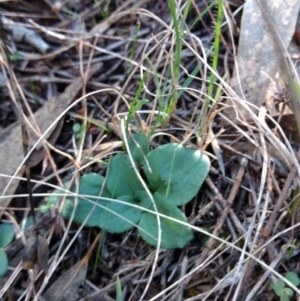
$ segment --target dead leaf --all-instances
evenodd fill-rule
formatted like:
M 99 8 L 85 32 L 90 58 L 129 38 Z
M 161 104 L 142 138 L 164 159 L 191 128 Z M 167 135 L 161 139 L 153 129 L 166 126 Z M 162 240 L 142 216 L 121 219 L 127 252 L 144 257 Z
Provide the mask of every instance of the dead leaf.
M 256 0 L 250 0 L 245 3 L 242 20 L 237 60 L 237 68 L 231 81 L 231 86 L 238 95 L 252 104 L 259 107 L 264 103 L 267 92 L 279 68 L 281 62 L 282 56 L 278 48 L 268 24 L 267 24 Z M 296 0 L 279 1 L 265 0 L 264 2 L 268 9 L 268 14 L 272 16 L 276 30 L 281 36 L 284 46 L 287 47 L 291 40 L 294 32 L 298 14 L 300 2 Z M 239 111 L 245 120 L 249 119 L 249 113 L 238 101 L 232 100 L 226 104 L 232 104 L 237 107 Z M 234 109 L 228 108 L 225 112 L 229 119 L 236 120 L 236 114 Z
M 27 238 L 26 243 L 26 244 L 23 251 L 23 261 L 22 265 L 23 269 L 27 270 L 33 268 L 36 262 L 37 258 L 37 234 L 38 233 L 34 232 Z
M 79 286 L 83 285 L 85 280 L 88 266 L 88 262 L 93 251 L 100 237 L 100 233 L 98 235 L 87 253 L 83 258 L 71 268 L 58 278 L 49 288 L 43 295 L 44 299 L 48 301 L 72 301 L 77 300 Z
M 41 270 L 42 269 L 46 275 L 48 268 L 49 249 L 47 241 L 45 237 L 39 233 L 37 236 L 37 263 Z
M 43 235 L 35 231 L 27 238 L 26 244 L 23 251 L 23 261 L 22 266 L 24 270 L 32 269 L 37 262 L 38 267 L 43 270 L 46 275 L 48 268 L 48 266 L 49 250 L 47 241 Z
M 28 119 L 31 125 L 37 124 L 42 134 L 50 127 L 53 122 L 70 104 L 82 88 L 82 78 L 80 77 L 67 87 L 63 93 L 56 98 L 51 99 L 33 115 L 36 123 L 31 119 Z M 9 176 L 13 175 L 23 160 L 23 153 L 21 131 L 19 123 L 9 128 L 9 130 L 4 132 L 0 137 L 0 167 L 1 173 Z M 0 179 L 0 191 L 5 192 L 6 195 L 13 195 L 18 185 L 19 180 L 13 180 L 6 191 L 5 189 L 11 178 L 1 176 Z M 41 143 L 37 147 L 37 152 L 33 152 L 29 159 L 30 168 L 31 167 L 39 163 L 43 158 L 45 153 Z M 49 139 L 50 144 L 54 144 L 61 130 L 62 122 L 59 122 L 47 135 L 44 139 Z M 39 138 L 39 137 L 28 125 L 29 141 L 30 150 Z M 11 199 L 9 198 L 0 200 L 0 216 L 1 218 L 4 208 L 7 207 Z M 101 68 L 101 64 L 97 64 L 92 67 L 88 77 L 90 77 Z M 24 168 L 19 171 L 18 176 L 23 176 Z

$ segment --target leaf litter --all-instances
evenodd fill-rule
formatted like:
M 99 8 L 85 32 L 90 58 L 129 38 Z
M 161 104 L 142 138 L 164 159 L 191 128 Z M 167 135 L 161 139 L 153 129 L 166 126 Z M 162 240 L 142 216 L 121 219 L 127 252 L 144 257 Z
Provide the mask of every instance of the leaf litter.
M 272 40 L 273 36 L 257 7 L 256 1 L 246 1 L 242 13 L 240 1 L 224 2 L 224 14 L 217 81 L 224 91 L 207 115 L 202 115 L 206 80 L 210 74 L 209 63 L 214 30 L 217 2 L 205 1 L 186 2 L 190 6 L 183 28 L 186 29 L 181 57 L 179 83 L 173 83 L 174 57 L 176 44 L 168 1 L 159 1 L 150 5 L 148 1 L 129 1 L 105 3 L 90 1 L 51 2 L 39 1 L 0 4 L 3 16 L 31 30 L 50 46 L 43 54 L 30 44 L 14 41 L 11 31 L 4 42 L 9 47 L 13 69 L 19 84 L 24 91 L 42 134 L 46 131 L 56 118 L 75 98 L 82 88 L 88 93 L 101 90 L 82 101 L 45 139 L 65 156 L 50 151 L 56 167 L 51 169 L 45 161 L 45 151 L 42 143 L 36 146 L 31 158 L 35 162 L 34 177 L 45 184 L 34 188 L 34 196 L 61 188 L 61 183 L 78 180 L 77 175 L 91 172 L 105 174 L 106 164 L 111 154 L 122 150 L 119 122 L 129 111 L 128 105 L 133 99 L 144 100 L 143 105 L 129 123 L 129 129 L 135 133 L 140 129 L 151 134 L 151 149 L 170 142 L 182 142 L 192 148 L 202 148 L 211 158 L 212 166 L 204 187 L 194 200 L 182 207 L 192 226 L 195 237 L 184 250 L 156 250 L 140 240 L 135 229 L 119 236 L 101 232 L 101 246 L 89 255 L 89 260 L 81 259 L 97 235 L 96 229 L 81 228 L 74 223 L 65 224 L 61 219 L 52 218 L 46 236 L 49 241 L 49 261 L 33 265 L 32 290 L 20 291 L 27 284 L 28 274 L 15 270 L 18 276 L 11 273 L 14 269 L 13 259 L 24 246 L 19 237 L 5 249 L 10 261 L 7 276 L 1 279 L 2 295 L 5 299 L 12 295 L 16 298 L 33 298 L 35 293 L 51 301 L 51 287 L 57 282 L 58 299 L 65 298 L 87 300 L 115 300 L 117 283 L 119 277 L 125 300 L 139 300 L 145 292 L 144 300 L 213 300 L 217 298 L 230 300 L 273 299 L 275 293 L 267 288 L 267 281 L 291 271 L 298 271 L 297 256 L 299 235 L 298 227 L 299 223 L 297 189 L 299 181 L 295 151 L 299 140 L 293 113 L 275 116 L 279 124 L 273 122 L 261 108 L 268 93 L 268 112 L 272 115 L 285 112 L 283 97 L 278 93 L 281 104 L 277 104 L 269 87 L 273 83 L 281 58 Z M 293 36 L 299 4 L 291 0 L 276 5 L 275 1 L 268 1 L 274 22 L 286 49 Z M 12 127 L 3 138 L 0 166 L 2 174 L 12 176 L 23 161 L 19 127 Z M 15 122 L 13 107 L 5 89 L 0 104 L 1 108 L 0 121 L 3 129 Z M 9 207 L 2 205 L 5 220 L 9 216 L 18 221 L 27 216 L 22 213 L 26 206 L 23 198 L 15 205 L 16 197 Z M 244 260 L 256 251 L 255 246 L 263 242 L 267 245 L 259 254 L 261 261 L 251 270 Z M 159 115 L 172 97 L 174 88 L 181 92 L 171 116 Z M 234 123 L 235 114 L 221 110 L 234 98 L 234 107 L 245 115 Z M 199 134 L 200 118 L 206 118 L 211 132 Z M 87 66 L 98 68 L 89 80 L 82 78 Z M 72 129 L 74 122 L 81 123 L 81 139 L 77 139 Z M 175 1 L 179 21 L 185 16 L 183 4 Z M 242 99 L 260 108 L 254 112 L 239 104 Z M 231 50 L 237 47 L 236 38 L 240 38 L 236 67 Z M 6 195 L 12 195 L 17 188 L 25 193 L 21 183 L 16 182 Z M 52 106 L 46 101 L 53 92 L 58 103 Z M 201 229 L 217 235 L 211 239 L 197 231 Z M 148 279 L 153 262 L 157 262 L 153 279 Z M 33 130 L 31 148 L 39 137 Z M 246 270 L 247 280 L 239 289 L 236 280 L 244 281 Z M 8 182 L 1 177 L 1 186 L 3 192 Z M 299 58 L 299 51 L 295 45 L 293 59 Z M 142 78 L 144 82 L 140 94 L 136 97 Z M 63 294 L 63 282 L 71 284 Z M 115 125 L 112 132 L 105 131 L 110 125 Z M 228 81 L 228 76 L 235 67 L 234 75 Z M 45 188 L 53 182 L 57 187 Z M 240 85 L 246 93 L 239 94 Z M 32 231 L 23 233 L 29 238 Z M 146 292 L 146 283 L 152 283 Z M 229 37 L 234 34 L 234 43 Z
M 35 124 L 34 129 L 28 126 L 29 134 L 29 148 L 34 150 L 29 159 L 29 163 L 30 167 L 37 165 L 45 156 L 46 151 L 40 142 L 38 145 L 36 145 L 42 134 L 48 130 L 47 135 L 43 136 L 50 144 L 54 144 L 61 130 L 63 119 L 59 120 L 57 124 L 53 124 L 57 117 L 61 115 L 82 88 L 83 83 L 81 77 L 80 77 L 67 87 L 64 92 L 57 97 L 51 99 L 41 108 L 35 113 L 33 118 L 29 118 L 28 121 L 29 125 Z M 22 140 L 21 135 L 20 126 L 17 122 L 13 127 L 10 127 L 8 132 L 3 133 L 0 145 L 0 158 L 1 173 L 7 175 L 13 176 L 16 170 L 18 170 L 23 159 Z M 14 179 L 9 185 L 10 179 L 2 176 L 0 179 L 0 183 L 1 191 L 8 195 L 13 195 L 18 185 L 18 180 Z M 1 207 L 5 208 L 9 204 L 11 197 L 1 201 Z M 22 176 L 24 170 L 21 168 L 17 175 Z M 99 69 L 100 65 L 96 65 L 96 68 L 91 73 L 91 74 Z M 40 133 L 37 136 L 36 132 Z M 51 126 L 50 130 L 47 129 Z
M 84 257 L 55 281 L 46 291 L 43 295 L 44 298 L 49 301 L 61 301 L 59 300 L 70 301 L 78 299 L 78 291 L 79 287 L 83 284 L 86 278 L 88 267 L 89 260 L 100 238 L 100 234 L 98 234 L 93 243 Z

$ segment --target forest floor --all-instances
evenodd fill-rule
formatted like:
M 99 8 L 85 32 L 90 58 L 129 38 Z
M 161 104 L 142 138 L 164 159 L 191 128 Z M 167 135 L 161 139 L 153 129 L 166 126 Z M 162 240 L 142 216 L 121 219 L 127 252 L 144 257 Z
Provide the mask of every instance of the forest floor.
M 65 1 L 33 0 L 29 1 L 5 1 L 0 3 L 1 18 L 0 123 L 0 184 L 2 192 L 0 218 L 0 261 L 4 263 L 0 271 L 0 300 L 127 300 L 278 300 L 290 300 L 299 294 L 299 222 L 299 166 L 296 153 L 300 141 L 293 113 L 275 114 L 284 112 L 283 95 L 276 91 L 267 105 L 268 110 L 246 119 L 232 117 L 240 108 L 229 102 L 234 97 L 243 99 L 231 89 L 241 31 L 243 1 L 150 1 L 146 0 L 92 1 Z M 163 145 L 179 144 L 184 146 L 182 165 L 171 177 L 178 185 L 177 202 L 172 210 L 155 196 L 160 212 L 174 217 L 175 221 L 162 219 L 162 239 L 156 246 L 135 227 L 124 232 L 116 230 L 120 221 L 115 216 L 107 215 L 113 230 L 97 219 L 97 209 L 89 204 L 108 204 L 100 200 L 86 202 L 87 196 L 98 196 L 120 176 L 122 185 L 132 186 L 135 169 L 131 166 L 127 169 L 120 163 L 113 179 L 104 176 L 115 168 L 111 159 L 128 149 L 126 142 L 136 133 L 145 133 L 151 152 Z M 201 154 L 210 160 L 210 167 L 199 161 L 194 164 L 186 154 Z M 29 159 L 24 162 L 24 127 L 29 135 L 27 152 Z M 30 197 L 25 166 L 29 166 L 32 192 Z M 166 156 L 157 160 L 158 169 L 172 159 Z M 131 220 L 131 214 L 115 205 L 120 215 Z M 176 225 L 176 218 L 189 223 L 189 229 Z M 145 165 L 140 170 L 142 183 L 148 176 Z M 250 100 L 260 88 L 259 82 L 247 100 L 253 104 Z M 198 185 L 196 197 L 191 190 L 194 182 Z M 143 227 L 152 231 L 149 218 Z M 120 201 L 129 202 L 126 194 Z M 170 230 L 165 244 L 165 231 Z M 112 198 L 118 200 L 117 191 Z M 203 164 L 203 169 L 198 169 L 198 164 Z M 151 163 L 150 155 L 144 156 Z M 286 282 L 278 282 L 281 276 Z M 187 195 L 186 201 L 179 201 Z

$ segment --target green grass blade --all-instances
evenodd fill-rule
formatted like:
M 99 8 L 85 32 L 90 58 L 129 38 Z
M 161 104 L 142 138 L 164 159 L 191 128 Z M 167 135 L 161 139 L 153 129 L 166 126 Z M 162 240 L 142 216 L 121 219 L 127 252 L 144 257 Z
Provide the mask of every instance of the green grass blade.
M 217 71 L 217 70 L 219 55 L 220 38 L 221 34 L 221 27 L 223 11 L 223 1 L 219 0 L 218 7 L 217 17 L 216 28 L 214 43 L 214 50 L 212 66 L 213 70 Z M 209 96 L 206 102 L 206 105 L 210 104 L 209 103 L 209 97 L 212 97 L 213 90 L 216 77 L 214 74 L 211 74 L 210 79 L 208 90 L 208 96 Z
M 121 282 L 119 276 L 117 276 L 116 283 L 116 301 L 122 301 L 122 293 Z

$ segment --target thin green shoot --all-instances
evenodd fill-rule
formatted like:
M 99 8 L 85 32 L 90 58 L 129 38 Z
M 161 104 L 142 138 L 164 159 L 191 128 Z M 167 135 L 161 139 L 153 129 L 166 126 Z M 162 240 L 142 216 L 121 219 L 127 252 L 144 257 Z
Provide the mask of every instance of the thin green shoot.
M 119 276 L 117 276 L 116 283 L 116 301 L 122 301 L 122 291 L 121 282 Z
M 199 65 L 198 67 L 197 65 L 193 70 L 191 74 L 184 82 L 182 86 L 183 88 L 178 93 L 178 98 L 180 98 L 183 94 L 185 92 L 185 88 L 189 87 L 193 80 L 193 76 L 196 76 L 198 73 L 200 69 Z M 211 9 L 214 5 L 218 4 L 219 0 L 215 0 L 207 6 L 201 13 L 193 22 L 189 27 L 190 32 L 200 19 L 202 19 L 207 12 L 211 10 Z M 208 53 L 212 52 L 212 47 L 208 52 Z M 202 64 L 201 62 L 200 67 Z
M 21 57 L 19 53 L 15 52 L 11 54 L 10 57 L 11 61 L 17 61 L 21 59 Z
M 172 92 L 167 89 L 170 88 L 168 80 L 163 80 L 162 78 L 162 80 L 157 86 L 158 98 L 158 102 L 159 104 L 161 109 L 166 113 L 168 112 L 168 108 L 167 104 L 169 103 L 169 100 L 171 97 L 167 95 L 171 93 L 169 92 Z M 171 78 L 171 69 L 169 65 L 168 65 L 164 73 L 164 77 L 167 79 Z
M 179 71 L 180 61 L 180 57 L 182 45 L 180 30 L 176 12 L 175 1 L 171 0 L 168 0 L 168 3 L 172 18 L 174 26 L 176 39 L 176 43 L 174 68 L 173 73 L 174 71 L 174 79 L 176 83 L 178 81 Z
M 291 213 L 294 214 L 299 206 L 300 198 L 300 188 L 298 187 L 296 191 L 296 193 L 293 199 L 293 200 L 291 208 Z
M 159 123 L 166 121 L 166 117 L 159 113 L 163 112 L 166 113 L 167 111 L 167 107 L 163 99 L 162 95 L 164 95 L 164 94 L 160 88 L 161 85 L 160 84 L 157 73 L 155 67 L 152 63 L 150 59 L 146 56 L 144 58 L 148 63 L 152 71 L 154 81 L 158 95 L 158 108 L 159 114 L 158 114 L 156 119 L 155 120 L 151 130 L 151 135 L 154 133 Z M 166 89 L 166 85 L 163 85 L 163 91 L 167 90 Z M 166 76 L 168 75 L 167 73 Z
M 37 100 L 36 99 L 36 93 L 35 84 L 33 80 L 30 80 L 30 90 L 32 94 L 33 99 L 36 103 Z
M 105 10 L 105 19 L 108 19 L 109 17 L 110 12 L 109 8 L 110 4 L 110 0 L 106 0 L 105 3 L 104 12 Z
M 186 80 L 184 82 L 182 86 L 182 88 L 178 93 L 178 98 L 180 98 L 183 94 L 185 92 L 185 88 L 189 87 L 193 80 L 194 80 L 193 76 L 196 76 L 198 73 L 200 69 L 199 70 L 199 66 L 196 66 L 193 70 L 190 77 L 189 75 Z
M 217 16 L 216 25 L 216 29 L 214 41 L 214 52 L 213 56 L 212 69 L 216 71 L 217 72 L 218 61 L 219 57 L 219 49 L 220 45 L 221 29 L 223 10 L 223 1 L 219 0 Z M 206 103 L 207 107 L 210 101 L 209 99 L 212 95 L 215 82 L 216 78 L 215 74 L 211 73 L 210 80 L 208 90 L 208 97 Z
M 291 244 L 290 248 L 287 255 L 287 259 L 290 260 L 295 251 L 297 242 L 297 239 L 294 239 Z
M 168 109 L 167 112 L 170 116 L 171 115 L 175 108 L 178 97 L 178 93 L 176 85 L 177 85 L 179 81 L 180 67 L 182 48 L 182 43 L 183 45 L 182 39 L 183 39 L 185 35 L 184 31 L 185 27 L 185 22 L 190 8 L 191 2 L 191 0 L 188 0 L 185 4 L 184 10 L 183 12 L 183 16 L 178 23 L 175 4 L 176 3 L 172 0 L 168 0 L 168 3 L 174 25 L 176 41 L 176 46 L 174 56 L 173 70 L 172 75 L 174 86 L 173 96 L 172 96 L 171 100 L 168 105 Z
M 139 20 L 137 23 L 137 29 L 135 33 L 132 47 L 130 54 L 130 60 L 134 61 L 134 57 L 136 49 L 137 41 L 141 26 L 141 24 Z M 128 71 L 129 74 L 132 71 L 133 67 L 131 64 Z
M 110 164 L 106 161 L 105 161 L 98 159 L 96 161 L 94 157 L 85 156 L 84 158 L 88 160 L 96 162 L 105 166 L 107 166 Z
M 96 275 L 97 269 L 99 265 L 99 263 L 101 259 L 101 250 L 103 243 L 103 239 L 105 235 L 105 231 L 104 230 L 101 236 L 100 240 L 98 244 L 98 249 L 97 247 L 95 262 L 93 266 L 93 269 L 92 274 L 94 278 Z
M 219 0 L 214 0 L 213 2 L 209 4 L 193 22 L 189 27 L 190 30 L 194 29 L 193 28 L 197 23 L 207 12 L 211 10 L 211 8 L 217 4 L 218 4 Z
M 85 135 L 86 127 L 84 124 L 76 123 L 75 123 L 72 128 L 74 132 L 76 138 L 79 142 L 83 142 L 82 141 Z
M 128 114 L 128 117 L 126 121 L 126 131 L 128 131 L 128 128 L 130 121 L 135 114 L 137 110 L 138 110 L 145 104 L 149 102 L 147 99 L 145 99 L 139 100 L 140 95 L 141 95 L 144 83 L 147 76 L 147 73 L 144 73 L 142 78 L 140 82 L 134 98 L 130 106 Z
M 101 4 L 98 0 L 94 0 L 94 2 L 98 7 L 99 11 L 101 15 L 104 19 L 108 19 L 110 11 L 109 12 L 110 0 L 106 0 L 104 4 L 104 6 L 102 9 Z
M 86 118 L 87 123 L 91 124 L 109 133 L 111 133 L 111 129 L 109 128 L 108 128 L 102 124 L 95 120 L 90 118 Z M 73 117 L 77 119 L 83 120 L 85 119 L 82 115 L 76 114 L 72 114 L 72 118 Z
M 222 83 L 221 82 L 218 86 L 217 84 L 217 89 L 216 91 L 213 99 L 216 100 L 218 100 L 220 97 L 223 90 L 223 80 Z M 226 75 L 224 75 L 223 79 L 227 78 L 226 77 Z
M 216 26 L 214 41 L 214 49 L 212 65 L 212 68 L 216 73 L 217 71 L 219 56 L 220 41 L 221 33 L 221 28 L 223 12 L 223 1 L 219 0 L 218 7 L 217 15 Z M 215 85 L 216 77 L 214 73 L 213 72 L 210 76 L 208 90 L 203 112 L 203 117 L 206 116 L 210 102 L 211 97 L 212 98 L 214 86 Z M 205 120 L 207 118 L 202 118 L 200 130 L 199 133 L 201 137 L 204 126 Z

